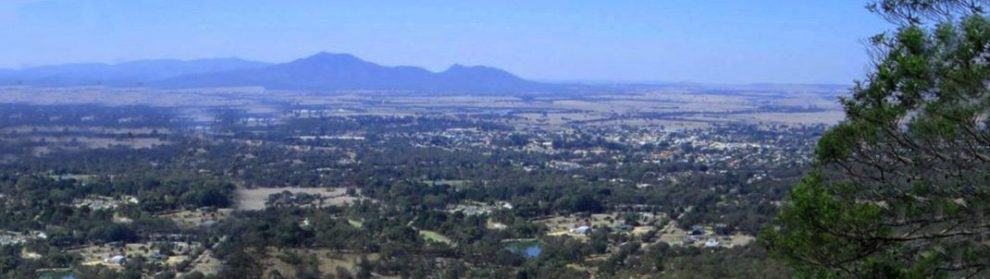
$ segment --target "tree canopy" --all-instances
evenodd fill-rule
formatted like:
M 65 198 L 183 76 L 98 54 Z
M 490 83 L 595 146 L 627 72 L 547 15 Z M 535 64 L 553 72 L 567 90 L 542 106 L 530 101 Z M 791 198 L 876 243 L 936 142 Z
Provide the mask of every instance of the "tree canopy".
M 990 220 L 986 217 L 990 211 L 990 98 L 987 91 L 990 74 L 990 20 L 982 13 L 990 2 L 978 0 L 881 0 L 869 5 L 870 9 L 900 25 L 895 31 L 872 38 L 877 60 L 871 73 L 854 87 L 852 96 L 842 99 L 847 118 L 823 136 L 816 150 L 816 169 L 793 189 L 775 221 L 762 232 L 761 240 L 776 256 L 788 260 L 797 271 L 816 277 L 980 277 L 989 276 L 990 258 Z

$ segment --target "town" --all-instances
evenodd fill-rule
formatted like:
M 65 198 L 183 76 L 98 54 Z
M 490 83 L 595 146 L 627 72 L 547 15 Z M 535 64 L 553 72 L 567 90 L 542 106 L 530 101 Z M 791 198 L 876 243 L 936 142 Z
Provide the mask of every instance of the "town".
M 557 273 L 574 275 L 697 272 L 713 275 L 728 273 L 743 276 L 756 270 L 745 265 L 778 266 L 753 241 L 788 190 L 810 164 L 815 141 L 833 122 L 837 107 L 825 105 L 835 92 L 821 89 L 799 104 L 774 92 L 726 95 L 689 93 L 661 88 L 645 93 L 606 94 L 577 98 L 422 98 L 414 96 L 387 99 L 353 95 L 315 97 L 301 93 L 242 90 L 240 100 L 230 104 L 229 92 L 163 92 L 170 95 L 125 103 L 77 102 L 56 97 L 63 94 L 115 94 L 120 101 L 134 90 L 4 88 L 7 105 L 0 106 L 0 152 L 3 256 L 17 263 L 15 272 L 45 276 L 147 276 L 197 278 L 252 273 L 266 278 L 335 276 L 339 278 L 404 277 L 441 273 L 480 277 L 524 271 L 534 274 Z M 735 267 L 714 264 L 714 258 L 734 258 Z M 192 94 L 200 97 L 196 102 L 175 101 Z

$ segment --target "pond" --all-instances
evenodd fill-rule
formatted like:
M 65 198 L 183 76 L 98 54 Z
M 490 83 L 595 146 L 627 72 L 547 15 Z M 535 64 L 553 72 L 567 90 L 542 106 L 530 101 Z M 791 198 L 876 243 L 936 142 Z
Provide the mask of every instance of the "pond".
M 518 241 L 512 241 L 507 243 L 506 248 L 514 253 L 520 254 L 528 259 L 536 258 L 541 254 L 543 250 L 542 243 L 537 240 L 522 240 Z
M 76 278 L 71 270 L 49 270 L 47 271 L 38 272 L 38 278 L 43 279 L 76 279 Z

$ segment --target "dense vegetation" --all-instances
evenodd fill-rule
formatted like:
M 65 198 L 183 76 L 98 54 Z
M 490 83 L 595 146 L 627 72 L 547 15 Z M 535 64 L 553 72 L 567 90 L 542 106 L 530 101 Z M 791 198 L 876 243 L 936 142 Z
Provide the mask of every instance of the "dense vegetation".
M 872 74 L 856 88 L 853 96 L 844 100 L 847 119 L 824 135 L 816 149 L 817 169 L 796 186 L 776 220 L 763 234 L 763 240 L 771 250 L 803 274 L 818 277 L 918 278 L 945 277 L 979 278 L 988 276 L 990 248 L 988 244 L 990 203 L 990 99 L 987 82 L 990 78 L 990 20 L 983 13 L 990 3 L 986 1 L 887 1 L 876 2 L 873 9 L 901 26 L 896 31 L 874 38 L 878 59 Z

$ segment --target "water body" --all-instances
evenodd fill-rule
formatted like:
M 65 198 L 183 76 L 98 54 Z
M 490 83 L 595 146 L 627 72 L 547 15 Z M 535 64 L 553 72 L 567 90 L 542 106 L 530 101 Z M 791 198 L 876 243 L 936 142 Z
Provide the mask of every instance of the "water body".
M 528 240 L 524 241 L 517 241 L 509 242 L 506 247 L 508 250 L 521 255 L 529 259 L 535 258 L 541 255 L 543 250 L 542 243 L 536 240 Z
M 532 246 L 526 247 L 524 251 L 523 250 L 524 254 L 527 258 L 534 258 L 539 256 L 542 252 L 542 247 L 538 245 L 534 245 Z
M 72 271 L 44 271 L 46 272 L 41 272 L 38 274 L 38 278 L 41 279 L 75 279 L 78 277 L 75 277 Z

